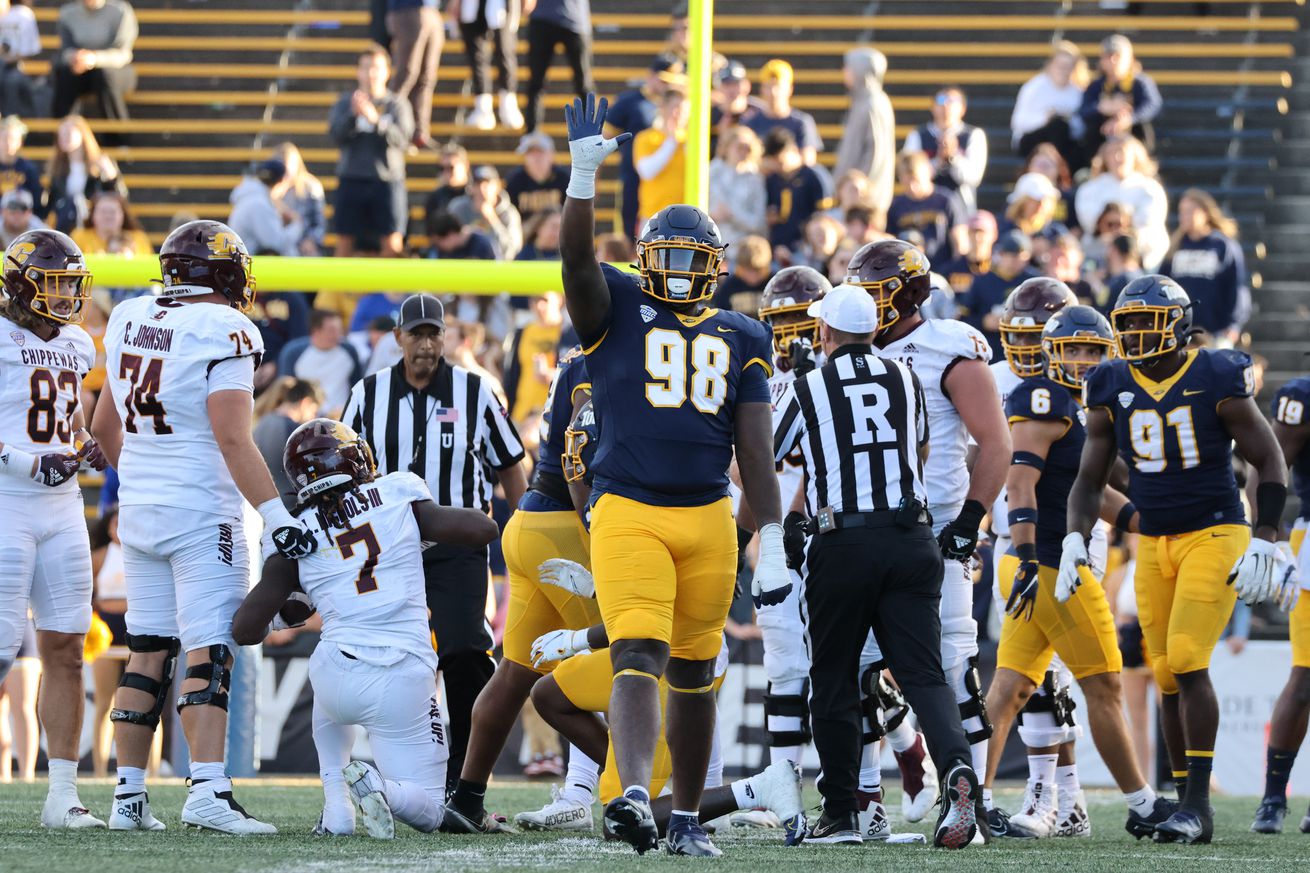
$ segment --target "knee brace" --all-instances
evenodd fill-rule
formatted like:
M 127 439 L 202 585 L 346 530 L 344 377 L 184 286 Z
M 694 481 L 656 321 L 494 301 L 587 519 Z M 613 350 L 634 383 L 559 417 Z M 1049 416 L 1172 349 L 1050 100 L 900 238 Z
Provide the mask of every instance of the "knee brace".
M 1018 715 L 1018 729 L 1022 742 L 1030 748 L 1043 748 L 1077 740 L 1082 735 L 1074 717 L 1076 703 L 1069 694 L 1066 686 L 1056 684 L 1054 671 L 1047 671 L 1041 686 L 1029 699 Z
M 230 686 L 230 669 L 226 663 L 232 656 L 232 652 L 226 645 L 221 643 L 208 646 L 207 654 L 210 662 L 189 666 L 186 671 L 185 679 L 200 679 L 208 682 L 207 687 L 201 690 L 183 693 L 177 700 L 177 708 L 179 712 L 186 706 L 213 705 L 226 711 L 228 707 L 228 693 Z
M 666 670 L 666 677 L 670 691 L 687 694 L 703 694 L 712 692 L 714 684 L 714 670 L 715 660 L 694 661 L 671 657 Z
M 139 653 L 166 652 L 161 678 L 157 680 L 144 674 L 125 670 L 119 682 L 119 686 L 138 690 L 154 696 L 154 703 L 148 712 L 143 712 L 113 708 L 110 713 L 110 720 L 125 722 L 155 728 L 165 707 L 174 674 L 177 657 L 180 650 L 180 640 L 174 637 L 151 635 L 135 635 L 128 633 L 127 640 L 129 651 Z
M 860 676 L 861 710 L 866 726 L 862 739 L 862 745 L 869 745 L 882 739 L 886 733 L 880 715 L 880 698 L 878 688 L 882 670 L 886 663 L 880 660 L 869 665 Z
M 958 704 L 961 719 L 965 724 L 966 739 L 971 746 L 991 738 L 992 727 L 987 714 L 977 666 L 977 655 L 969 658 L 963 668 L 958 670 L 958 680 L 962 685 L 962 690 L 967 698 Z M 978 719 L 980 726 L 971 730 L 967 726 L 969 719 Z
M 899 688 L 894 685 L 879 671 L 877 685 L 877 693 L 881 710 L 881 722 L 884 733 L 888 734 L 896 730 L 903 722 L 911 709 Z
M 770 684 L 763 698 L 763 704 L 770 745 L 774 747 L 783 747 L 804 745 L 812 739 L 808 706 L 809 682 L 804 680 L 799 694 L 785 695 L 772 693 L 774 685 Z M 774 729 L 771 725 L 773 718 L 799 719 L 799 727 L 791 730 Z

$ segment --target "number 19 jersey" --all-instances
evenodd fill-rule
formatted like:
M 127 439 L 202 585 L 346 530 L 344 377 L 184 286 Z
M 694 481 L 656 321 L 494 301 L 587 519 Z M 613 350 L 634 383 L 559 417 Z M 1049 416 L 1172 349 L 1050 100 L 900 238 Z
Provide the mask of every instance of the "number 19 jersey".
M 253 392 L 253 374 L 262 357 L 263 345 L 259 331 L 245 315 L 228 306 L 209 303 L 183 303 L 168 298 L 145 296 L 120 303 L 113 311 L 105 332 L 107 383 L 123 425 L 124 437 L 118 472 L 120 479 L 119 501 L 123 505 L 160 505 L 200 510 L 240 518 L 242 501 L 214 437 L 206 403 L 211 392 L 235 389 Z

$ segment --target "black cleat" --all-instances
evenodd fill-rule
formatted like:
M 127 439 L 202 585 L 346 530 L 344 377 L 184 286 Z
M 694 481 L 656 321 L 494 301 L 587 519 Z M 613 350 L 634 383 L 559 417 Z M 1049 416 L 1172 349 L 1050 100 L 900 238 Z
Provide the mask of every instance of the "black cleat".
M 697 821 L 681 821 L 670 827 L 664 841 L 664 846 L 667 854 L 700 857 L 718 857 L 723 854 L 711 841 L 705 830 Z
M 1178 803 L 1163 797 L 1157 797 L 1150 815 L 1143 816 L 1130 809 L 1125 827 L 1126 831 L 1139 840 L 1153 835 L 1157 826 L 1168 820 L 1178 809 Z
M 831 817 L 825 812 L 813 826 L 805 838 L 807 842 L 819 844 L 852 845 L 861 845 L 863 841 L 857 813 L 853 812 Z
M 1252 832 L 1263 834 L 1277 834 L 1282 832 L 1283 821 L 1287 813 L 1287 804 L 1284 798 L 1273 797 L 1263 799 L 1256 812 L 1254 820 L 1250 828 Z
M 991 838 L 1002 838 L 1015 836 L 1010 827 L 1009 814 L 999 807 L 994 807 L 987 812 L 986 818 Z
M 460 812 L 452 806 L 446 806 L 442 823 L 439 829 L 441 833 L 464 834 L 511 834 L 517 832 L 503 821 L 484 810 L 478 816 L 468 816 Z
M 1187 844 L 1202 843 L 1207 844 L 1211 842 L 1213 831 L 1213 819 L 1211 815 L 1202 815 L 1192 810 L 1181 808 L 1166 821 L 1156 826 L 1153 836 L 1156 843 L 1180 843 Z
M 606 806 L 603 813 L 603 829 L 607 838 L 620 840 L 631 844 L 639 855 L 659 845 L 658 829 L 649 806 L 649 802 L 621 795 L 610 801 Z
M 935 830 L 933 841 L 935 846 L 959 850 L 969 845 L 978 832 L 979 810 L 981 806 L 981 791 L 976 774 L 969 765 L 961 763 L 956 765 L 948 772 L 944 781 L 941 800 L 941 810 Z

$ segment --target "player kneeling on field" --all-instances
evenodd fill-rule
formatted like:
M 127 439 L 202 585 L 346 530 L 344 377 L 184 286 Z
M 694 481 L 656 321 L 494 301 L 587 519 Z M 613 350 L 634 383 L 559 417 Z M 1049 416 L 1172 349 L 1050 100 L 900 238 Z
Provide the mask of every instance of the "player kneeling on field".
M 421 554 L 421 542 L 484 546 L 497 536 L 496 523 L 478 510 L 436 506 L 423 479 L 404 471 L 379 477 L 368 445 L 345 424 L 318 418 L 298 427 L 289 438 L 284 455 L 285 471 L 298 490 L 298 514 L 326 547 L 297 563 L 273 553 L 265 562 L 262 580 L 248 595 L 234 618 L 234 637 L 241 646 L 260 643 L 274 617 L 304 621 L 304 610 L 294 617 L 289 599 L 310 599 L 323 617 L 322 637 L 310 661 L 310 677 L 314 692 L 313 732 L 325 794 L 325 806 L 316 833 L 352 834 L 355 826 L 353 799 L 371 836 L 388 839 L 394 835 L 393 815 L 421 832 L 435 831 L 443 819 L 447 748 L 436 695 L 436 660 L 428 627 Z M 365 727 L 380 773 L 367 763 L 349 760 L 356 724 Z

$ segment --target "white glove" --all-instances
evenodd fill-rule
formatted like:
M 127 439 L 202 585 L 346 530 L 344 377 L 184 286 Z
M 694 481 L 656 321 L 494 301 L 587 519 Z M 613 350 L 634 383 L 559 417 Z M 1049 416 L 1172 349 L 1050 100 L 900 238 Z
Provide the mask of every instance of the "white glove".
M 1292 552 L 1290 544 L 1286 542 L 1278 542 L 1276 546 L 1276 554 L 1273 574 L 1274 580 L 1273 598 L 1280 611 L 1290 612 L 1298 602 L 1303 581 L 1296 559 Z
M 564 660 L 575 655 L 591 652 L 587 639 L 587 629 L 574 630 L 562 629 L 543 634 L 534 641 L 530 649 L 530 655 L 533 667 L 539 668 L 546 663 Z
M 757 609 L 783 602 L 792 588 L 791 574 L 786 564 L 782 525 L 776 522 L 763 526 L 759 531 L 759 554 L 751 588 L 754 604 Z
M 1062 550 L 1055 590 L 1056 601 L 1062 603 L 1067 602 L 1074 594 L 1082 582 L 1078 571 L 1080 566 L 1091 566 L 1085 538 L 1080 533 L 1070 532 L 1062 542 Z
M 1250 606 L 1270 598 L 1275 586 L 1274 567 L 1278 552 L 1274 543 L 1258 538 L 1252 538 L 1247 549 L 1234 565 L 1227 579 L 1228 584 L 1232 585 L 1238 597 Z
M 562 588 L 572 594 L 590 599 L 595 593 L 594 579 L 589 571 L 580 564 L 566 559 L 559 558 L 546 560 L 538 567 L 540 583 Z
M 611 139 L 605 139 L 603 132 L 608 105 L 607 99 L 603 97 L 598 101 L 595 94 L 589 92 L 585 98 L 578 98 L 571 104 L 565 105 L 565 118 L 571 158 L 572 170 L 566 196 L 576 199 L 593 199 L 595 194 L 595 173 L 607 156 L 633 137 L 631 133 L 625 132 Z

